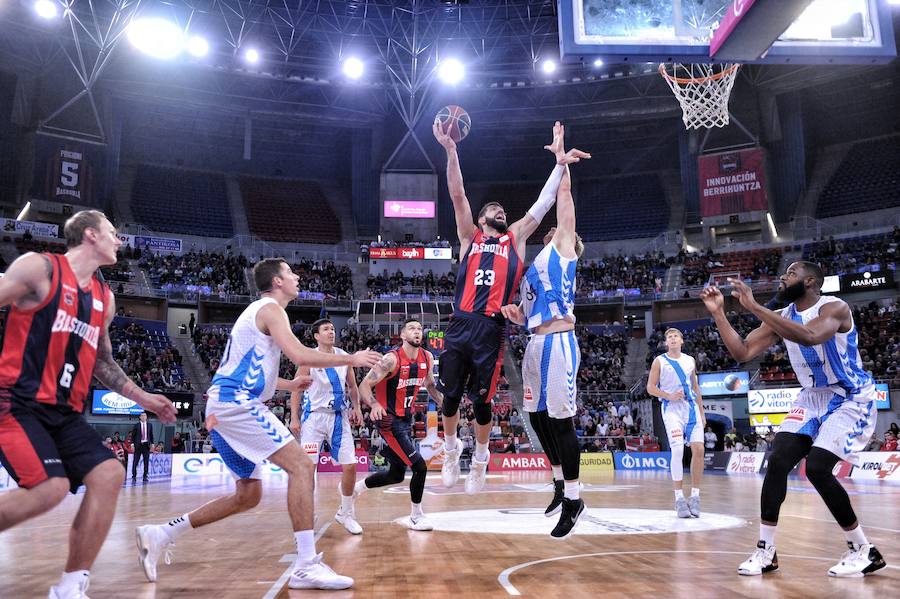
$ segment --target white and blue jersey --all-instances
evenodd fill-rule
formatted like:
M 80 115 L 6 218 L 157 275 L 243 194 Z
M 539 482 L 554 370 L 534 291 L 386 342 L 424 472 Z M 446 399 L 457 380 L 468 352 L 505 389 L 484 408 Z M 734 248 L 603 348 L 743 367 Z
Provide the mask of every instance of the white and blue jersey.
M 552 241 L 543 248 L 525 274 L 520 285 L 520 295 L 527 328 L 532 331 L 544 323 L 554 320 L 565 320 L 575 323 L 574 312 L 577 258 L 567 259 L 559 253 Z
M 316 462 L 324 441 L 328 442 L 333 462 L 341 464 L 355 464 L 355 447 L 348 416 L 348 411 L 351 406 L 350 397 L 346 387 L 349 366 L 323 368 L 311 368 L 310 373 L 314 382 L 304 394 L 301 424 L 301 443 L 307 452 Z M 334 347 L 334 354 L 347 355 L 345 351 Z
M 258 465 L 294 439 L 291 433 L 263 402 L 272 397 L 277 385 L 281 352 L 272 337 L 259 330 L 255 321 L 259 310 L 270 304 L 278 304 L 273 298 L 263 298 L 250 304 L 238 318 L 230 334 L 221 362 L 208 391 L 206 428 L 210 431 L 213 443 L 226 465 L 237 478 L 259 478 Z
M 780 431 L 810 436 L 816 446 L 831 452 L 844 460 L 854 463 L 875 429 L 877 417 L 874 379 L 863 369 L 857 343 L 859 335 L 852 319 L 850 330 L 843 333 L 839 332 L 820 345 L 806 346 L 784 339 L 790 361 L 800 383 L 803 388 L 782 423 Z M 793 303 L 781 311 L 782 317 L 804 325 L 818 316 L 823 305 L 844 301 L 832 296 L 821 296 L 814 306 L 799 312 Z
M 658 388 L 667 393 L 673 393 L 681 389 L 684 395 L 684 400 L 673 400 L 661 399 L 663 420 L 665 424 L 670 447 L 690 443 L 703 442 L 703 432 L 702 421 L 696 395 L 693 389 L 692 378 L 696 370 L 695 358 L 683 353 L 677 359 L 665 354 L 656 357 L 660 367 Z

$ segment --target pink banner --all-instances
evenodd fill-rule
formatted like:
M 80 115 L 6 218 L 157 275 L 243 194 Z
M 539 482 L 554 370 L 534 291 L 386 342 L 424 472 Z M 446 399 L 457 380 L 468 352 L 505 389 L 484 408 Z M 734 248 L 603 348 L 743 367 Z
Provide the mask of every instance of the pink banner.
M 500 471 L 519 471 L 550 470 L 550 464 L 544 453 L 524 454 L 491 454 L 488 470 L 493 472 Z
M 702 217 L 753 211 L 768 210 L 768 205 L 765 187 L 765 162 L 763 150 L 757 148 L 734 152 L 705 155 L 698 157 L 699 169 L 700 212 Z
M 370 259 L 425 259 L 425 248 L 417 247 L 402 247 L 400 248 L 369 248 L 369 255 Z
M 384 202 L 384 218 L 435 218 L 435 202 L 431 201 L 388 200 Z
M 317 472 L 342 472 L 342 466 L 333 462 L 329 452 L 320 452 L 317 467 Z M 360 472 L 368 472 L 370 463 L 369 456 L 365 450 L 356 449 L 356 458 L 357 470 Z
M 732 0 L 732 6 L 726 12 L 721 19 L 718 26 L 713 33 L 710 43 L 710 56 L 715 56 L 719 49 L 733 32 L 746 14 L 753 5 L 756 0 Z

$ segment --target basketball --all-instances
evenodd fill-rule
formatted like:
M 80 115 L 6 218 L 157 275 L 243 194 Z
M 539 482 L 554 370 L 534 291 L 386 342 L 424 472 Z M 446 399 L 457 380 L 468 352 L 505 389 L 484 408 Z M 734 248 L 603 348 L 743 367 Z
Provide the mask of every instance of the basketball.
M 435 121 L 440 124 L 442 131 L 451 137 L 457 143 L 463 140 L 469 134 L 471 127 L 471 118 L 467 112 L 461 107 L 457 105 L 449 105 L 442 108 L 435 117 Z

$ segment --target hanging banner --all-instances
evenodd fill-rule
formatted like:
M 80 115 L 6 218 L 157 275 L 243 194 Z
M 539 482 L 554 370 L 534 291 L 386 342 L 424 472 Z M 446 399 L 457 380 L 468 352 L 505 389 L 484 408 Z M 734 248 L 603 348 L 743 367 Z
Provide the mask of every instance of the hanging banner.
M 92 206 L 102 206 L 102 199 L 98 190 L 105 161 L 105 148 L 38 134 L 35 139 L 35 157 L 34 182 L 31 190 L 31 197 L 44 200 Z
M 431 201 L 388 200 L 384 202 L 384 209 L 383 214 L 385 218 L 435 218 L 435 202 Z
M 753 211 L 768 210 L 768 205 L 765 187 L 765 155 L 759 147 L 735 152 L 703 155 L 698 158 L 700 204 L 702 217 Z

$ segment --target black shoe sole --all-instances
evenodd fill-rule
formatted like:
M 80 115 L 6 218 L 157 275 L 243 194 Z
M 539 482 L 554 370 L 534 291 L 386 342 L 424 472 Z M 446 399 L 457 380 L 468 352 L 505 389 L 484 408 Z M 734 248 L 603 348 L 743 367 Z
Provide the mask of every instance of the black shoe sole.
M 582 501 L 581 507 L 575 516 L 574 521 L 571 527 L 564 535 L 558 536 L 553 535 L 553 533 L 551 530 L 551 537 L 558 540 L 564 539 L 571 535 L 586 508 L 585 504 Z

